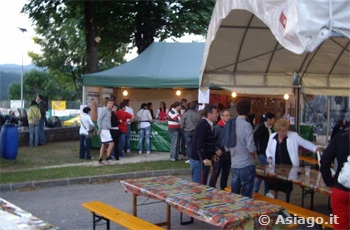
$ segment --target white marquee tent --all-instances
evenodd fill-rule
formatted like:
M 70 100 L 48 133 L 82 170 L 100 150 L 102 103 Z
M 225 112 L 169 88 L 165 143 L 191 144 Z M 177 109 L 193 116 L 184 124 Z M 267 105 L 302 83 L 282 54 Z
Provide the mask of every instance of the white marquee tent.
M 350 96 L 350 48 L 350 0 L 229 0 L 217 0 L 210 23 L 204 51 L 199 84 L 202 89 L 219 87 L 242 94 L 265 94 L 274 95 L 293 94 L 295 88 L 299 88 L 305 94 L 319 95 Z

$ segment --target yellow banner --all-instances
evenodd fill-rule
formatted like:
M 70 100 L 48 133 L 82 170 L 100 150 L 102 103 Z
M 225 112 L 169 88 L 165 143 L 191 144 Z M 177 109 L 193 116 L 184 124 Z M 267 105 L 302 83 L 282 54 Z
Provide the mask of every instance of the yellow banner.
M 52 101 L 52 109 L 55 110 L 65 110 L 66 108 L 66 101 Z

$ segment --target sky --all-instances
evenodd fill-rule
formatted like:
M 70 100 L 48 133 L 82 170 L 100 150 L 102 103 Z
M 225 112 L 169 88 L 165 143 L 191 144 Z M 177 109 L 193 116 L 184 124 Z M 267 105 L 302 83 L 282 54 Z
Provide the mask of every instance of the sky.
M 31 63 L 31 59 L 27 56 L 27 52 L 30 51 L 39 52 L 40 50 L 38 46 L 34 44 L 33 40 L 31 39 L 35 34 L 30 22 L 27 16 L 20 13 L 21 10 L 24 4 L 28 2 L 27 0 L 0 0 L 0 29 L 1 33 L 0 40 L 0 64 L 22 64 L 22 50 L 23 52 L 23 64 L 27 65 Z M 21 32 L 17 27 L 24 28 L 28 31 L 26 32 Z
M 27 54 L 30 50 L 40 54 L 40 46 L 34 44 L 32 38 L 35 34 L 34 30 L 26 14 L 21 14 L 20 12 L 22 8 L 29 0 L 0 0 L 0 29 L 1 33 L 0 40 L 0 64 L 15 64 L 22 65 L 22 54 L 23 56 L 23 65 L 31 64 L 31 58 Z M 180 42 L 190 42 L 194 41 L 199 42 L 203 42 L 206 40 L 199 36 L 186 36 L 175 41 Z M 125 57 L 128 61 L 136 57 L 136 49 L 133 49 L 133 51 Z M 21 32 L 20 28 L 25 28 L 28 32 Z M 167 39 L 166 42 L 173 42 L 173 39 Z

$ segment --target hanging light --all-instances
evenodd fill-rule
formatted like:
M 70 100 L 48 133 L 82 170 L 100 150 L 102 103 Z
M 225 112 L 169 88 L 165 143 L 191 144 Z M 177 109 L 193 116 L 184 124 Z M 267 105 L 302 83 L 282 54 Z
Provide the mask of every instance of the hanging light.
M 284 94 L 284 99 L 287 100 L 289 99 L 289 95 L 288 94 Z
M 237 94 L 236 92 L 232 92 L 231 96 L 234 98 L 236 98 Z
M 177 90 L 176 93 L 177 96 L 180 96 L 181 95 L 181 91 L 179 90 Z
M 122 96 L 127 96 L 128 95 L 128 91 L 126 90 L 124 90 L 122 94 L 124 95 Z

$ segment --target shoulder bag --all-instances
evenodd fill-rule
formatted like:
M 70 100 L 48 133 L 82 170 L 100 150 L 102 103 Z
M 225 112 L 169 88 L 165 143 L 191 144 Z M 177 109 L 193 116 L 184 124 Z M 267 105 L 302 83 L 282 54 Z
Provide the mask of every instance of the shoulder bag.
M 82 126 L 83 124 L 84 129 L 88 131 L 88 137 L 91 138 L 95 136 L 96 134 L 95 126 L 93 126 L 90 130 L 86 129 L 86 128 L 82 120 L 81 121 Z

